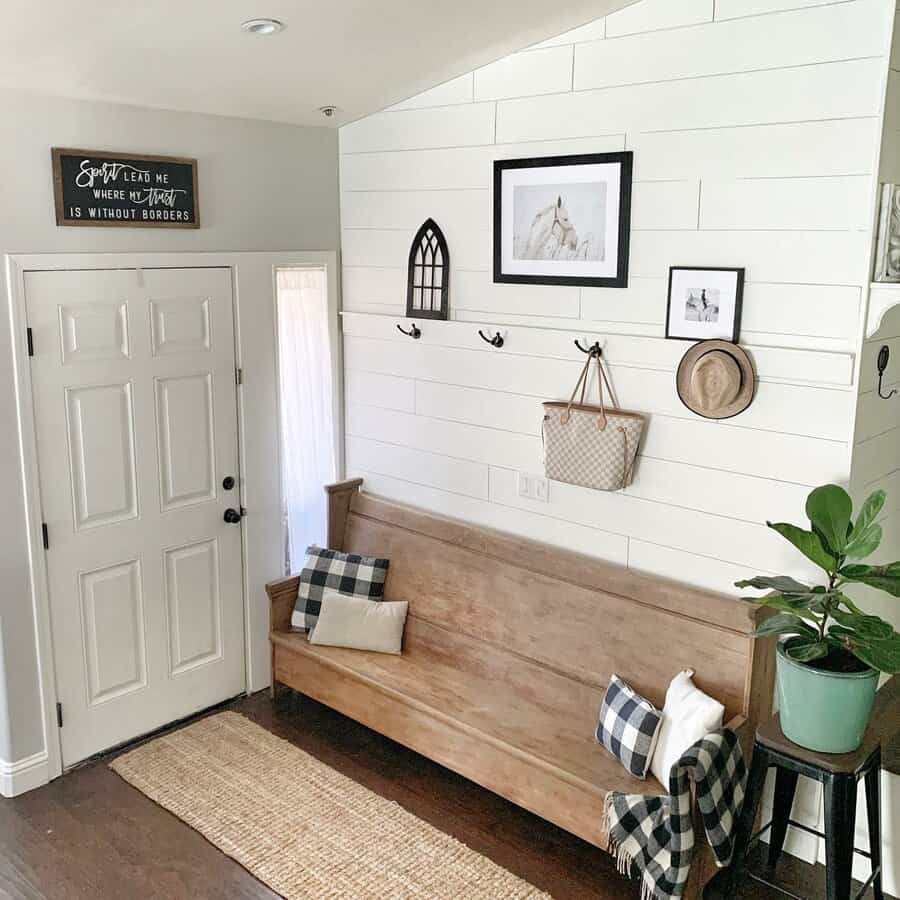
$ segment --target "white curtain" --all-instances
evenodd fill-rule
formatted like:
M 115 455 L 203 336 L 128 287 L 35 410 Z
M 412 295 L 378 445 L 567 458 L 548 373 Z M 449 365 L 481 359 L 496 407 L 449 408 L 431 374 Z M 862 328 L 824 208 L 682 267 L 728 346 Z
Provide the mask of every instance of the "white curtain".
M 323 268 L 305 269 L 278 269 L 277 274 L 277 312 L 280 397 L 281 471 L 282 497 L 285 528 L 285 572 L 299 570 L 303 563 L 306 547 L 314 543 L 326 546 L 326 506 L 323 486 L 335 480 L 337 467 L 333 407 L 334 392 L 326 272 Z

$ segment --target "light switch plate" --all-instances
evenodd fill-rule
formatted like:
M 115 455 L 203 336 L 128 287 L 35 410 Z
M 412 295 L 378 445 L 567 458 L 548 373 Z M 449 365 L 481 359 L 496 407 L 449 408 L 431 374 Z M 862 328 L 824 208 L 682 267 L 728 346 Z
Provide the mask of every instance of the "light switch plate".
M 517 494 L 521 497 L 542 502 L 548 502 L 549 496 L 548 479 L 522 472 L 517 472 Z

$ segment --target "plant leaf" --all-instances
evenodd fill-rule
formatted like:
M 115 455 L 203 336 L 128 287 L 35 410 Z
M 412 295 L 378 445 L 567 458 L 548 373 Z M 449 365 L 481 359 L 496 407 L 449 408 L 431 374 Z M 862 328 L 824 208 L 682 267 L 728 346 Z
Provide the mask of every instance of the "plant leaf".
M 754 633 L 754 637 L 761 637 L 784 634 L 798 634 L 807 636 L 813 639 L 818 638 L 818 633 L 795 614 L 782 612 L 772 616 L 762 623 Z
M 835 608 L 831 613 L 832 618 L 843 628 L 851 630 L 860 638 L 866 640 L 885 640 L 890 638 L 894 633 L 892 626 L 877 616 L 848 612 Z
M 809 587 L 788 576 L 755 576 L 750 579 L 735 582 L 735 586 L 740 588 L 773 589 L 779 593 L 786 594 L 807 594 L 811 591 Z
M 875 520 L 882 509 L 886 500 L 886 494 L 884 490 L 876 490 L 866 499 L 861 508 L 852 532 L 858 533 L 867 529 Z
M 765 606 L 794 615 L 818 625 L 819 617 L 806 608 L 805 601 L 773 593 L 763 597 L 743 598 L 753 603 Z
M 872 554 L 880 545 L 882 537 L 882 528 L 880 524 L 874 523 L 858 533 L 852 533 L 844 550 L 844 555 L 849 558 L 862 559 Z
M 793 659 L 799 662 L 809 662 L 823 657 L 828 654 L 829 644 L 824 640 L 816 640 L 811 642 L 797 645 L 796 644 L 787 649 L 787 654 Z
M 852 501 L 846 490 L 836 484 L 829 484 L 814 489 L 807 498 L 806 513 L 812 525 L 824 538 L 829 548 L 836 553 L 842 553 L 847 544 L 848 533 L 852 512 Z
M 852 637 L 841 635 L 841 639 L 845 648 L 851 652 L 865 664 L 882 672 L 890 674 L 900 673 L 900 636 L 895 633 L 892 637 L 885 640 L 877 640 L 865 641 Z
M 845 580 L 865 584 L 869 586 L 886 592 L 894 596 L 900 597 L 900 561 L 883 566 L 870 566 L 862 564 L 856 564 L 843 567 L 839 573 Z
M 811 531 L 807 531 L 789 523 L 775 523 L 767 522 L 768 526 L 780 534 L 816 565 L 828 572 L 832 572 L 837 564 L 836 558 L 825 549 L 818 535 Z

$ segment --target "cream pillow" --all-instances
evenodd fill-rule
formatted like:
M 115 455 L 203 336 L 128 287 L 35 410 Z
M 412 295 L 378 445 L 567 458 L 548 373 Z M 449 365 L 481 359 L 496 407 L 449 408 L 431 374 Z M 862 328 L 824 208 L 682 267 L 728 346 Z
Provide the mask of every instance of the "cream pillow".
M 316 623 L 309 639 L 311 644 L 343 647 L 394 654 L 401 654 L 403 631 L 408 609 L 408 602 L 398 602 L 376 601 L 326 590 L 323 595 L 321 609 Z
M 672 766 L 688 748 L 711 732 L 723 726 L 724 706 L 698 689 L 692 681 L 693 671 L 685 670 L 675 676 L 668 688 L 662 713 L 662 721 L 650 768 L 651 772 L 665 788 L 669 790 L 669 774 Z

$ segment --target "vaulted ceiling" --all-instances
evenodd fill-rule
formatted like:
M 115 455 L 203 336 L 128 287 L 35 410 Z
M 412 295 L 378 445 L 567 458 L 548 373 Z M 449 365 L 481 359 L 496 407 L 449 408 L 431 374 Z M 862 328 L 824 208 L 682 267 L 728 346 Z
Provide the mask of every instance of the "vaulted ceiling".
M 165 108 L 305 124 L 343 124 L 526 46 L 593 20 L 628 4 L 629 0 L 445 0 L 334 0 L 313 3 L 302 0 L 78 0 L 4 0 L 4 25 L 0 33 L 0 86 L 52 94 Z M 284 21 L 284 31 L 267 37 L 245 34 L 239 27 L 244 20 L 266 16 Z M 334 120 L 324 120 L 317 109 L 332 103 L 340 109 Z

